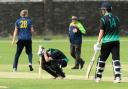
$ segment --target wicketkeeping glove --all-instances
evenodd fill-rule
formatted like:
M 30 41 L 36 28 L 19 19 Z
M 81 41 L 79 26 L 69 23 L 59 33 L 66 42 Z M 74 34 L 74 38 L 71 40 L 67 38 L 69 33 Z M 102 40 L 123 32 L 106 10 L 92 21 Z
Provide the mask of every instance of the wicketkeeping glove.
M 94 43 L 94 51 L 96 51 L 96 52 L 101 50 L 101 45 L 98 41 L 95 45 Z

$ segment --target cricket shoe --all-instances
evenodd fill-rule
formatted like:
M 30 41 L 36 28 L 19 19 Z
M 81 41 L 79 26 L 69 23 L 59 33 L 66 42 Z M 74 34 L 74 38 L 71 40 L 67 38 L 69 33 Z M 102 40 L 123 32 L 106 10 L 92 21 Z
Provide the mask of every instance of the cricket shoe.
M 70 69 L 79 69 L 79 66 L 75 66 Z
M 13 68 L 13 72 L 17 72 L 17 68 Z
M 80 69 L 82 69 L 84 67 L 85 61 L 82 61 L 80 65 Z
M 54 78 L 52 79 L 62 79 L 62 77 L 65 77 L 65 73 L 63 72 L 59 73 L 60 74 L 56 73 L 54 76 L 53 74 Z
M 59 77 L 55 77 L 52 79 L 57 79 Z
M 95 79 L 96 83 L 99 83 L 101 80 L 102 79 L 98 77 L 96 78 Z
M 65 74 L 63 75 L 59 75 L 54 77 L 53 79 L 64 79 L 66 77 Z
M 60 79 L 64 79 L 66 77 L 60 76 Z
M 116 77 L 116 80 L 115 78 L 114 83 L 121 83 L 121 81 L 120 77 Z
M 31 71 L 33 71 L 34 70 L 32 66 L 33 65 L 29 65 L 30 72 Z
M 64 72 L 60 72 L 62 73 L 58 74 L 58 78 L 60 79 L 64 79 L 66 77 Z
M 60 76 L 53 79 L 59 79 L 57 80 L 61 79 L 64 79 L 65 77 Z
M 64 72 L 62 72 L 60 76 L 62 79 L 66 77 Z

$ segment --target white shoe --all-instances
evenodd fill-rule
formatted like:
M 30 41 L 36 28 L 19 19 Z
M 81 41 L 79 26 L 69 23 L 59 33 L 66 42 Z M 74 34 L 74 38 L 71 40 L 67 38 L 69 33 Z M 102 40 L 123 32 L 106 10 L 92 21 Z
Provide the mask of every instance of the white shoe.
M 17 69 L 15 68 L 13 68 L 13 72 L 17 72 Z
M 114 83 L 121 83 L 121 81 L 120 77 L 116 77 L 116 80 L 115 78 Z
M 101 81 L 101 78 L 98 77 L 94 80 L 98 83 Z

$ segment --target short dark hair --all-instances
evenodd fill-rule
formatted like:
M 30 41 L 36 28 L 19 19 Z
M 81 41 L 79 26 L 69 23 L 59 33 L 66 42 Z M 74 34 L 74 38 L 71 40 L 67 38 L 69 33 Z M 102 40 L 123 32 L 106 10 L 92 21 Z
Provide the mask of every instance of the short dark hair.
M 109 12 L 111 12 L 113 10 L 111 9 L 105 9 Z

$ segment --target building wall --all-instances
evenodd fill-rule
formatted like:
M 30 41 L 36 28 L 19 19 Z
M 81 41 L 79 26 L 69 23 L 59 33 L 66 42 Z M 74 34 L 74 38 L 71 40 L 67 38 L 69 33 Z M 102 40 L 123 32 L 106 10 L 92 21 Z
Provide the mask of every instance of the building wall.
M 44 0 L 0 0 L 0 2 L 42 2 Z
M 54 26 L 56 27 L 53 29 L 58 31 L 56 32 L 61 32 L 63 30 L 64 32 L 62 33 L 66 33 L 66 32 L 68 28 L 71 16 L 74 15 L 78 16 L 78 17 L 82 23 L 83 23 L 87 30 L 87 35 L 97 35 L 98 33 L 99 20 L 101 16 L 100 11 L 99 9 L 102 2 L 100 1 L 96 2 L 98 1 L 83 1 L 79 2 L 54 2 L 54 17 L 55 21 Z M 127 7 L 128 3 L 127 1 L 121 2 L 123 1 L 116 2 L 118 1 L 114 2 L 116 1 L 111 1 L 113 9 L 112 12 L 113 14 L 118 16 L 120 20 L 121 28 L 121 34 L 124 35 L 128 34 L 128 28 L 127 30 L 128 26 L 128 22 L 127 18 L 128 18 L 127 12 L 128 8 Z
M 27 9 L 29 10 L 29 14 L 33 22 L 35 29 L 35 34 L 37 35 L 41 35 L 54 34 L 52 35 L 59 34 L 67 34 L 68 32 L 68 28 L 70 21 L 71 16 L 74 15 L 78 16 L 79 20 L 82 22 L 84 26 L 86 26 L 87 31 L 87 35 L 97 35 L 98 33 L 98 29 L 100 16 L 100 12 L 98 8 L 100 7 L 101 2 L 99 1 L 82 1 L 80 2 L 53 2 L 53 8 L 51 12 L 48 14 L 52 13 L 52 22 L 47 24 L 47 27 L 51 25 L 52 23 L 52 29 L 49 29 L 49 31 L 46 31 L 46 27 L 45 29 L 44 26 L 46 19 L 43 19 L 47 16 L 44 16 L 44 3 L 36 2 L 29 2 L 23 3 L 19 2 L 13 3 L 15 2 L 1 3 L 0 4 L 0 28 L 0 36 L 4 37 L 9 35 L 13 32 L 16 19 L 19 17 L 19 13 L 21 9 Z M 113 8 L 113 13 L 118 16 L 119 16 L 121 23 L 121 34 L 125 35 L 128 34 L 128 19 L 127 21 L 128 15 L 128 10 L 127 5 L 128 7 L 128 2 L 114 2 L 114 1 L 112 2 Z
M 33 21 L 34 26 L 35 30 L 36 33 L 34 34 L 42 34 L 43 29 L 44 31 L 43 26 L 44 28 L 43 24 L 44 26 L 43 18 L 44 20 L 43 11 L 43 4 L 41 3 L 0 3 L 0 36 L 8 36 L 12 34 L 14 29 L 15 23 L 15 21 L 19 18 L 19 14 L 22 9 L 28 9 L 29 11 L 29 15 L 30 17 Z

